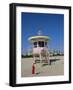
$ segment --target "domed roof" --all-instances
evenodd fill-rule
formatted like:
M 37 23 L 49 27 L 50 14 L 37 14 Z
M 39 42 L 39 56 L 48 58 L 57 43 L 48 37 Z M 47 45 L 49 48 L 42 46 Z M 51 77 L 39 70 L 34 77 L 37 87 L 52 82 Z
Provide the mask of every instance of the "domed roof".
M 40 39 L 44 41 L 46 41 L 50 40 L 50 37 L 46 36 L 31 36 L 33 37 L 29 37 L 28 40 L 32 42 L 37 41 L 35 40 L 40 40 Z
M 32 36 L 28 38 L 29 41 L 34 42 L 37 40 L 41 40 L 40 39 L 44 41 L 49 41 L 50 39 L 50 37 L 42 35 L 42 33 L 43 32 L 39 31 L 37 36 Z

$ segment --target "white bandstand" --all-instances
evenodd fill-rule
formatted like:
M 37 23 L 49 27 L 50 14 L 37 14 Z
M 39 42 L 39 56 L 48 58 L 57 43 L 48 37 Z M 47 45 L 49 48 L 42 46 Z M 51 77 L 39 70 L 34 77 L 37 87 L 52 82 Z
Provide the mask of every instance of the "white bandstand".
M 36 62 L 37 58 L 38 57 L 40 61 L 40 63 L 45 62 L 43 63 L 48 63 L 49 65 L 49 56 L 48 43 L 50 39 L 50 37 L 42 35 L 41 31 L 39 31 L 37 36 L 33 36 L 29 37 L 28 41 L 29 40 L 31 42 L 32 46 L 32 51 L 34 62 Z

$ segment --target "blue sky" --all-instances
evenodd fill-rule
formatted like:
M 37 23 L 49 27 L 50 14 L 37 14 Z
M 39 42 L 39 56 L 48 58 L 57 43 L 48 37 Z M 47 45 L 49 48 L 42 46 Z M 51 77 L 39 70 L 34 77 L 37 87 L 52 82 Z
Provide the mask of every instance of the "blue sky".
M 21 17 L 21 31 L 22 31 L 21 35 L 22 33 L 21 37 L 22 41 L 21 42 L 21 52 L 23 53 L 29 49 L 30 47 L 31 49 L 31 45 L 29 41 L 28 40 L 29 37 L 37 35 L 37 34 L 40 29 L 44 36 L 45 35 L 46 35 L 50 37 L 51 39 L 49 43 L 48 44 L 50 50 L 57 50 L 64 51 L 64 15 L 62 14 L 51 14 L 37 13 L 26 13 L 22 12 Z

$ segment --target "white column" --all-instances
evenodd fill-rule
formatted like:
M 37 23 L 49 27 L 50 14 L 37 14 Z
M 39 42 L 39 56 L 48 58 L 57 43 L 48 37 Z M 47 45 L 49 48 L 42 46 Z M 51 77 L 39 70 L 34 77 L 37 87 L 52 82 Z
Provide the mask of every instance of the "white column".
M 42 57 L 40 53 L 40 63 L 42 63 Z
M 34 59 L 33 63 L 35 63 L 36 59 L 35 55 L 33 55 L 33 61 Z
M 38 40 L 37 43 L 37 48 L 39 45 L 38 44 Z

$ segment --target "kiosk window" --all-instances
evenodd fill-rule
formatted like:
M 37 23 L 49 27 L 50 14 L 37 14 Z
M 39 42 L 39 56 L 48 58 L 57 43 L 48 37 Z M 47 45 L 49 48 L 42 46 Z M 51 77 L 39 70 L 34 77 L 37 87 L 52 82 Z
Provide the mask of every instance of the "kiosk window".
M 47 46 L 47 42 L 45 42 L 45 46 Z
M 34 42 L 34 46 L 36 49 L 37 45 L 37 42 Z
M 39 41 L 38 43 L 39 47 L 44 47 L 44 42 L 43 41 Z

